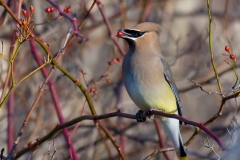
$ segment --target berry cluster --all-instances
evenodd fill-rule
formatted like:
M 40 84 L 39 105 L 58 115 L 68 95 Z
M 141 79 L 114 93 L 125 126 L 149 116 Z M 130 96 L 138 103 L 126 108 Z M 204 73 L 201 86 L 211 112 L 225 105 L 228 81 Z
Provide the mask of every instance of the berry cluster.
M 22 9 L 22 14 L 24 15 L 25 19 L 22 20 L 22 26 L 27 26 L 30 22 L 31 17 L 34 11 L 34 7 L 32 6 L 31 5 L 29 9 L 30 11 L 30 17 L 29 15 L 27 11 L 28 10 Z
M 54 7 L 49 7 L 45 9 L 45 10 L 46 13 L 50 13 L 54 12 L 55 8 L 54 10 Z
M 226 50 L 229 54 L 229 58 L 233 60 L 234 61 L 236 61 L 236 54 L 232 54 L 230 51 L 230 47 L 229 46 L 225 46 L 225 52 Z

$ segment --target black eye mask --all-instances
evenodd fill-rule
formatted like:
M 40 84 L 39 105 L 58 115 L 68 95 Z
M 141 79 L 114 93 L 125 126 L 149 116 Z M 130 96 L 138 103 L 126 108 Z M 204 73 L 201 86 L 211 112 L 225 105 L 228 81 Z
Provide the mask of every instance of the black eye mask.
M 130 37 L 137 38 L 142 36 L 147 32 L 142 32 L 134 30 L 125 29 L 124 31 L 125 33 L 126 34 Z

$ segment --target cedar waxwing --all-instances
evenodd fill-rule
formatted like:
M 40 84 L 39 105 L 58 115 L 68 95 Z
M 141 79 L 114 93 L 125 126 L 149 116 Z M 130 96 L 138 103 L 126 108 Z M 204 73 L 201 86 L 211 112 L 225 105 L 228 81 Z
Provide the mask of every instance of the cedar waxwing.
M 154 109 L 163 111 L 167 113 L 177 114 L 182 115 L 181 110 L 181 106 L 178 91 L 169 66 L 167 62 L 164 59 L 160 49 L 160 45 L 158 33 L 160 29 L 160 25 L 154 23 L 148 22 L 144 22 L 133 27 L 129 29 L 122 29 L 118 30 L 117 37 L 125 39 L 128 43 L 129 49 L 127 53 L 124 58 L 123 63 L 122 69 L 123 81 L 129 95 L 135 104 L 142 110 L 136 114 L 137 121 L 145 121 L 138 116 L 144 111 L 148 111 L 150 109 Z M 171 118 L 162 117 L 160 116 L 154 116 L 160 119 L 163 125 L 175 148 L 178 157 L 182 160 L 187 160 L 187 155 L 183 143 L 179 128 L 179 120 Z

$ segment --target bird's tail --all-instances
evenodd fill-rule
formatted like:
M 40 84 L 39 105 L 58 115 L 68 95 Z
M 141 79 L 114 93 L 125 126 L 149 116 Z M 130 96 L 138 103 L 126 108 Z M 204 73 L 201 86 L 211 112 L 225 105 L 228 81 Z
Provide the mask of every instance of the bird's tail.
M 179 160 L 186 160 L 188 159 L 187 156 L 185 149 L 180 132 L 179 127 L 179 120 L 171 118 L 162 117 L 161 120 L 164 127 L 174 146 L 178 157 L 181 159 Z

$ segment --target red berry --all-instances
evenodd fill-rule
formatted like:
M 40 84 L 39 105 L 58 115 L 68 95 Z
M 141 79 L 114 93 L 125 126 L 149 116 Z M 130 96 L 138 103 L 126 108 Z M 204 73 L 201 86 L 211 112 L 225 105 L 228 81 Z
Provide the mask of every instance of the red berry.
M 30 6 L 30 10 L 32 14 L 34 11 L 34 7 L 32 6 Z
M 95 94 L 97 94 L 97 90 L 93 88 L 91 88 L 90 91 L 91 92 Z
M 230 47 L 229 46 L 225 46 L 225 51 L 229 52 L 230 51 Z
M 27 15 L 27 11 L 24 9 L 22 9 L 22 12 L 25 17 Z
M 33 142 L 29 142 L 28 145 L 28 147 L 32 147 L 34 143 Z
M 27 25 L 27 21 L 25 20 L 23 20 L 22 23 L 23 26 L 26 26 Z
M 116 58 L 117 63 L 118 62 L 122 62 L 122 58 Z
M 235 60 L 236 60 L 236 55 L 234 54 L 230 54 L 230 59 Z
M 51 12 L 51 8 L 49 7 L 45 9 L 46 14 L 47 13 L 50 13 Z
M 122 35 L 123 37 L 123 32 L 119 31 L 117 32 L 117 36 L 121 37 Z
M 109 79 L 108 77 L 106 80 L 107 83 L 110 83 L 111 81 L 110 77 Z
M 65 11 L 66 13 L 70 13 L 71 11 L 71 7 L 69 7 L 65 9 Z
M 50 7 L 50 12 L 54 12 L 55 8 L 54 10 L 54 7 Z

